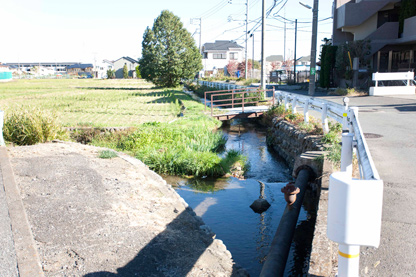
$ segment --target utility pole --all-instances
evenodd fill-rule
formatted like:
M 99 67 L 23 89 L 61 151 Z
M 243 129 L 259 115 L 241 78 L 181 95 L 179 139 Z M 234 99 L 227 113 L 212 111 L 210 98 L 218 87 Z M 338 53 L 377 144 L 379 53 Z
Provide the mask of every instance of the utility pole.
M 286 60 L 285 56 L 286 48 L 286 21 L 284 24 L 284 53 L 283 62 L 287 61 Z
M 247 0 L 246 3 L 246 31 L 245 48 L 245 79 L 247 79 L 248 73 L 248 57 L 247 53 L 248 49 L 248 18 L 249 4 L 249 0 Z
M 203 17 L 199 18 L 199 24 L 200 22 L 199 26 L 200 28 L 199 45 L 199 50 L 202 55 L 202 18 Z
M 261 47 L 261 87 L 264 91 L 266 87 L 265 78 L 265 73 L 266 75 L 265 68 L 265 24 L 265 19 L 266 21 L 265 14 L 266 9 L 265 4 L 265 0 L 262 0 L 262 28 Z
M 285 56 L 286 48 L 286 21 L 285 19 L 284 26 L 284 49 L 283 62 L 286 62 L 286 57 L 285 59 L 286 55 Z M 286 8 L 284 8 L 284 16 L 286 19 L 286 14 L 285 12 Z
M 253 38 L 253 42 L 252 57 L 252 71 L 251 78 L 255 78 L 253 77 L 254 75 L 254 59 L 255 61 L 254 56 L 254 52 L 255 54 L 254 47 L 254 43 L 255 41 L 254 36 L 254 31 L 251 35 Z
M 312 33 L 311 52 L 311 59 L 309 84 L 309 88 L 308 95 L 309 95 L 313 96 L 315 92 L 315 85 L 316 63 L 316 59 L 317 37 L 317 33 L 318 11 L 318 4 L 319 4 L 318 0 L 314 0 L 313 9 Z
M 198 20 L 199 22 L 199 50 L 202 55 L 202 42 L 201 44 L 202 40 L 202 18 L 191 18 L 190 23 L 193 24 L 194 24 L 194 20 Z
M 297 81 L 296 76 L 296 55 L 297 39 L 297 19 L 295 19 L 295 38 L 294 55 L 294 83 L 296 84 Z

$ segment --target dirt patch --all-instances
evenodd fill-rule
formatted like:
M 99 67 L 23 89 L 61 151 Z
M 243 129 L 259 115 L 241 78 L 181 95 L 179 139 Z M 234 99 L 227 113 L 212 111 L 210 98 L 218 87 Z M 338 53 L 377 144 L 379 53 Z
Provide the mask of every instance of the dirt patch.
M 99 159 L 98 155 L 102 148 L 65 142 L 10 148 L 9 153 L 16 180 L 20 190 L 44 271 L 46 276 L 185 276 L 246 276 L 245 271 L 234 264 L 230 253 L 220 240 L 215 239 L 215 235 L 169 185 L 159 176 L 139 161 L 120 153 L 118 157 L 110 159 Z

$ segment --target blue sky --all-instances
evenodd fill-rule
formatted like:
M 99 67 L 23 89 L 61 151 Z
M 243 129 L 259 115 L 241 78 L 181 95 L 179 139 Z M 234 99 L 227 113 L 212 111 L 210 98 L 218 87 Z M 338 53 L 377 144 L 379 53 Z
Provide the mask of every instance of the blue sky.
M 0 19 L 2 23 L 0 46 L 0 62 L 92 62 L 99 59 L 115 60 L 123 56 L 128 56 L 138 59 L 141 55 L 141 45 L 143 33 L 147 26 L 152 26 L 155 18 L 166 8 L 181 18 L 184 25 L 195 38 L 197 46 L 199 46 L 199 33 L 195 31 L 199 26 L 190 22 L 191 18 L 202 18 L 202 43 L 218 40 L 236 40 L 240 45 L 245 46 L 245 21 L 246 0 L 214 0 L 210 1 L 188 0 L 169 1 L 165 0 L 111 0 L 73 0 L 69 1 L 47 0 L 0 0 Z M 266 35 L 266 56 L 284 54 L 284 18 L 288 19 L 286 26 L 286 58 L 293 57 L 294 41 L 294 25 L 291 21 L 297 18 L 299 22 L 298 26 L 297 57 L 310 55 L 311 27 L 312 12 L 293 0 L 283 1 L 266 0 L 266 7 L 270 8 L 276 3 L 267 20 Z M 249 30 L 255 27 L 261 14 L 261 0 L 249 0 Z M 318 31 L 318 46 L 324 37 L 331 37 L 332 18 L 319 22 Z M 321 0 L 319 4 L 319 19 L 324 19 L 332 16 L 332 0 Z M 255 30 L 255 59 L 260 59 L 260 27 Z M 248 40 L 248 57 L 252 59 L 252 39 Z M 312 6 L 314 0 L 304 0 L 303 3 Z

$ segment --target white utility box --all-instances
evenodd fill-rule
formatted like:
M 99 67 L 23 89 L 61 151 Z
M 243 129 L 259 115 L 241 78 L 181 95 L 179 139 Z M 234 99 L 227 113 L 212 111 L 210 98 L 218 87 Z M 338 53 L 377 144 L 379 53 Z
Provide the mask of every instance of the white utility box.
M 340 244 L 349 245 L 378 247 L 380 242 L 381 223 L 383 196 L 383 180 L 364 180 L 352 179 L 348 173 L 344 172 L 336 172 L 330 175 L 327 227 L 327 235 L 329 239 Z

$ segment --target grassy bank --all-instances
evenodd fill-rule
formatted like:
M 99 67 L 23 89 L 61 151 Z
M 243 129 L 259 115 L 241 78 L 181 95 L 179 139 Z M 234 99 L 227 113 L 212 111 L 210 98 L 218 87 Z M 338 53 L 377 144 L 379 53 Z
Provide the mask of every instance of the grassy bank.
M 230 173 L 236 167 L 247 167 L 245 157 L 234 151 L 223 153 L 226 140 L 221 131 L 215 131 L 221 124 L 220 122 L 203 114 L 203 105 L 193 99 L 187 95 L 180 91 L 172 91 L 173 95 L 187 108 L 183 111 L 183 116 L 172 122 L 166 123 L 155 122 L 142 124 L 138 129 L 123 136 L 108 133 L 93 139 L 92 144 L 99 146 L 104 146 L 132 154 L 141 160 L 153 170 L 159 173 L 173 175 L 212 176 L 222 176 Z
M 59 126 L 76 127 L 87 126 L 93 128 L 89 131 L 80 131 L 75 135 L 94 145 L 103 146 L 134 155 L 158 173 L 177 175 L 212 176 L 224 176 L 236 167 L 245 167 L 245 158 L 234 151 L 222 153 L 226 141 L 221 131 L 215 131 L 222 124 L 203 113 L 204 106 L 179 90 L 157 88 L 141 80 L 75 80 L 19 80 L 8 83 L 1 83 L 0 88 L 3 92 L 0 98 L 0 105 L 4 110 L 8 121 L 5 125 L 9 134 L 6 138 L 18 144 L 32 144 L 66 137 L 60 131 Z M 133 127 L 125 131 L 114 133 L 102 133 L 92 127 L 119 127 Z M 41 120 L 39 110 L 48 115 Z M 16 116 L 8 117 L 16 111 L 22 111 Z M 18 135 L 16 130 L 22 131 Z M 21 142 L 17 143 L 17 137 Z
M 304 115 L 299 113 L 293 113 L 292 109 L 285 110 L 285 106 L 281 104 L 271 107 L 264 115 L 262 119 L 262 124 L 268 126 L 272 126 L 272 121 L 275 117 L 277 121 L 284 120 L 292 124 L 298 129 L 303 132 L 307 134 L 316 135 L 322 135 L 321 141 L 326 145 L 326 157 L 331 161 L 337 166 L 339 166 L 341 157 L 341 146 L 340 146 L 342 126 L 338 123 L 329 122 L 329 131 L 327 134 L 323 135 L 322 123 L 314 117 L 310 116 L 309 119 L 309 123 L 304 123 Z

